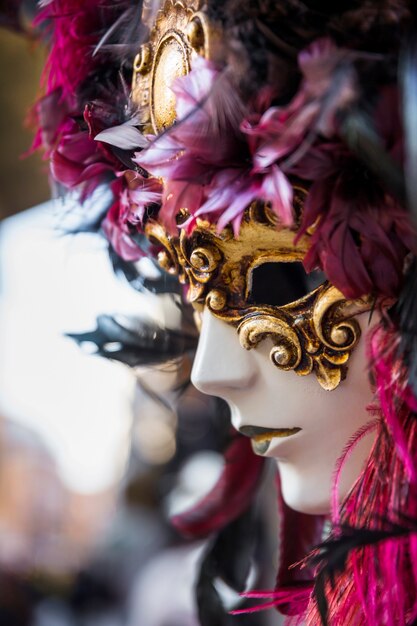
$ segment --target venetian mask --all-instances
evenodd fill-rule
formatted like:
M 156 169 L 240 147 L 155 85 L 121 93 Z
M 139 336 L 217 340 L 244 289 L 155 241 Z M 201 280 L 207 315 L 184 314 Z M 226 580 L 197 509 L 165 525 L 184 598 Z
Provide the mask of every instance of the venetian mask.
M 325 280 L 324 275 L 306 276 L 300 263 L 310 243 L 308 233 L 295 243 L 295 231 L 280 227 L 265 205 L 253 205 L 245 213 L 238 238 L 228 227 L 220 233 L 206 222 L 200 222 L 190 235 L 181 229 L 177 237 L 169 236 L 158 222 L 149 221 L 145 230 L 151 242 L 160 246 L 159 262 L 169 273 L 175 273 L 186 287 L 186 296 L 202 318 L 200 341 L 193 369 L 192 380 L 200 391 L 221 397 L 229 403 L 235 428 L 251 438 L 254 452 L 276 458 L 281 474 L 284 499 L 292 508 L 311 513 L 328 513 L 333 471 L 346 443 L 369 419 L 366 407 L 373 400 L 366 370 L 366 341 L 360 340 L 362 330 L 368 326 L 370 299 L 349 300 Z M 345 496 L 359 472 L 374 440 L 368 436 L 354 451 L 343 473 L 340 488 L 341 497 Z M 299 213 L 302 209 L 303 189 L 296 192 Z
M 267 337 L 273 344 L 268 355 L 272 365 L 281 370 L 291 370 L 302 377 L 314 372 L 320 385 L 327 390 L 335 389 L 346 376 L 349 358 L 361 335 L 361 331 L 355 316 L 370 309 L 370 300 L 366 298 L 354 301 L 348 300 L 320 274 L 305 275 L 301 262 L 309 246 L 309 234 L 295 242 L 296 231 L 286 228 L 280 228 L 273 215 L 265 205 L 253 205 L 245 213 L 239 235 L 235 238 L 230 227 L 217 234 L 214 226 L 200 221 L 189 237 L 183 229 L 177 237 L 170 237 L 157 222 L 148 222 L 146 232 L 151 241 L 163 246 L 158 259 L 164 269 L 179 276 L 179 280 L 187 286 L 187 298 L 199 312 L 206 306 L 213 315 L 235 328 L 242 348 L 249 350 L 256 348 Z M 296 211 L 302 211 L 303 189 L 296 189 Z
M 242 347 L 249 350 L 257 347 L 263 339 L 270 338 L 273 344 L 269 357 L 274 366 L 282 370 L 291 370 L 304 376 L 314 372 L 321 386 L 327 390 L 335 389 L 346 376 L 348 359 L 360 336 L 360 328 L 353 316 L 370 308 L 368 299 L 353 302 L 345 299 L 340 292 L 325 281 L 325 277 L 305 276 L 301 262 L 309 248 L 309 234 L 295 241 L 297 225 L 292 229 L 280 227 L 271 211 L 264 205 L 255 203 L 246 211 L 237 239 L 229 227 L 217 234 L 216 227 L 200 220 L 191 235 L 187 235 L 181 223 L 187 219 L 186 208 L 179 218 L 179 237 L 170 237 L 158 223 L 150 221 L 146 227 L 146 236 L 162 247 L 159 257 L 162 267 L 171 273 L 178 274 L 180 281 L 187 285 L 187 299 L 200 311 L 205 306 L 218 318 L 232 325 L 236 330 Z M 209 18 L 207 10 L 199 0 L 178 1 L 167 0 L 155 16 L 149 16 L 152 26 L 148 43 L 143 44 L 135 60 L 132 93 L 140 111 L 144 127 L 157 134 L 172 125 L 175 120 L 175 97 L 170 87 L 175 79 L 189 72 L 192 59 L 198 54 L 210 59 L 221 53 L 219 26 Z M 305 194 L 303 188 L 295 186 L 294 211 L 300 221 Z
M 188 215 L 186 208 L 177 217 L 178 235 L 169 234 L 157 219 L 147 219 L 144 233 L 159 249 L 159 262 L 166 271 L 177 276 L 185 287 L 186 297 L 202 318 L 201 337 L 193 372 L 193 381 L 201 391 L 224 398 L 231 406 L 233 423 L 243 434 L 251 436 L 255 453 L 276 457 L 281 471 L 284 497 L 289 505 L 306 512 L 328 512 L 332 475 L 336 462 L 348 440 L 368 419 L 365 407 L 373 398 L 365 370 L 365 345 L 360 340 L 362 330 L 367 324 L 367 313 L 373 305 L 370 298 L 349 300 L 320 273 L 306 275 L 301 263 L 309 248 L 311 232 L 297 237 L 307 190 L 294 183 L 294 228 L 283 227 L 265 203 L 253 202 L 244 213 L 238 236 L 229 226 L 219 232 L 216 226 L 198 218 L 192 233 L 187 230 Z M 187 6 L 167 0 L 171 11 L 159 13 L 149 43 L 143 46 L 137 58 L 133 92 L 138 94 L 144 124 L 157 134 L 175 122 L 175 106 L 168 82 L 189 72 L 191 56 L 198 53 L 209 56 L 208 42 L 213 31 L 194 2 Z M 345 495 L 359 472 L 370 445 L 366 439 L 353 454 L 341 485 L 341 494 Z M 348 375 L 349 361 L 354 364 L 350 385 L 342 384 Z

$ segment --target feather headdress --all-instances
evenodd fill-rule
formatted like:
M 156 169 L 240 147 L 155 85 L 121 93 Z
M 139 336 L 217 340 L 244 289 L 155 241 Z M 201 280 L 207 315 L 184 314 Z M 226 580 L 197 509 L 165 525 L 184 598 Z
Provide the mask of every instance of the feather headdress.
M 176 99 L 176 124 L 150 133 L 140 103 L 132 99 L 130 89 L 134 54 L 152 26 L 159 5 L 145 6 L 149 21 L 141 21 L 142 7 L 132 0 L 120 0 L 110 4 L 104 0 L 52 0 L 44 2 L 37 21 L 51 39 L 51 52 L 45 74 L 45 94 L 36 107 L 39 127 L 35 148 L 42 143 L 51 162 L 51 173 L 60 188 L 76 190 L 82 201 L 101 183 L 110 184 L 114 197 L 101 226 L 115 253 L 129 263 L 143 255 L 139 238 L 148 220 L 155 217 L 170 231 L 177 231 L 177 217 L 186 206 L 190 218 L 181 226 L 190 234 L 200 216 L 216 224 L 219 231 L 230 223 L 238 236 L 244 211 L 253 200 L 268 203 L 280 224 L 292 226 L 295 219 L 292 207 L 293 180 L 303 180 L 308 190 L 298 235 L 313 232 L 304 263 L 307 270 L 320 269 L 348 299 L 371 294 L 377 307 L 384 303 L 382 321 L 370 340 L 370 366 L 376 385 L 376 444 L 358 482 L 337 514 L 329 540 L 317 548 L 310 564 L 317 573 L 288 580 L 281 570 L 270 604 L 313 625 L 326 620 L 334 626 L 349 624 L 412 624 L 417 617 L 416 400 L 417 378 L 415 173 L 417 132 L 415 126 L 416 87 L 415 8 L 411 0 L 344 0 L 337 3 L 320 0 L 207 1 L 204 10 L 223 30 L 215 60 L 194 57 L 190 72 L 171 83 Z M 221 533 L 225 526 L 247 511 L 261 470 L 248 451 L 238 459 L 236 442 L 228 452 L 230 462 L 216 492 L 196 510 L 175 522 L 184 530 L 198 535 L 215 530 Z M 306 535 L 315 544 L 323 519 L 307 524 L 298 518 L 283 527 Z M 242 457 L 251 459 L 239 489 L 235 485 Z M 214 562 L 207 556 L 205 574 Z M 298 561 L 303 554 L 283 555 Z M 97 332 L 103 342 L 103 322 Z

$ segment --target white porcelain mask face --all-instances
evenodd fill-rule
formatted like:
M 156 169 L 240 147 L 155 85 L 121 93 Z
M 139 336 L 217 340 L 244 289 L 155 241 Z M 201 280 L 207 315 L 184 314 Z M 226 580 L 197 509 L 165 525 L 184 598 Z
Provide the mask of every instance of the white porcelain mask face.
M 199 220 L 191 234 L 181 229 L 178 236 L 169 235 L 159 223 L 150 221 L 146 227 L 148 237 L 162 248 L 158 260 L 166 270 L 177 275 L 186 286 L 188 300 L 200 311 L 204 310 L 200 341 L 192 376 L 195 386 L 203 392 L 224 398 L 231 407 L 234 426 L 253 440 L 255 453 L 276 457 L 281 472 L 284 498 L 291 507 L 307 512 L 328 512 L 332 478 L 336 462 L 350 438 L 368 419 L 366 408 L 372 398 L 366 370 L 365 343 L 360 333 L 366 325 L 372 304 L 370 299 L 348 300 L 322 277 L 306 276 L 300 263 L 309 247 L 309 234 L 296 241 L 296 231 L 279 226 L 265 206 L 250 206 L 244 214 L 238 237 L 228 227 L 218 234 L 214 225 Z M 364 439 L 351 457 L 342 477 L 341 490 L 343 497 L 358 474 L 371 444 Z
M 254 445 L 256 452 L 276 459 L 280 473 L 284 500 L 291 507 L 305 513 L 329 513 L 332 478 L 336 463 L 347 443 L 357 430 L 370 419 L 365 407 L 373 400 L 366 368 L 365 339 L 360 340 L 350 358 L 347 378 L 335 390 L 327 391 L 318 384 L 315 375 L 301 376 L 271 367 L 270 356 L 271 342 L 267 338 L 251 351 L 242 349 L 235 329 L 212 315 L 206 308 L 202 320 L 201 334 L 192 374 L 192 381 L 200 391 L 221 397 L 231 406 L 233 426 L 247 435 L 261 433 Z M 340 497 L 344 498 L 358 476 L 371 447 L 373 438 L 370 434 L 359 443 L 344 468 L 340 484 Z M 357 318 L 362 330 L 366 330 L 369 316 L 366 312 Z M 266 435 L 262 441 L 263 430 L 257 429 L 265 429 Z M 271 436 L 271 431 L 277 431 L 276 436 Z

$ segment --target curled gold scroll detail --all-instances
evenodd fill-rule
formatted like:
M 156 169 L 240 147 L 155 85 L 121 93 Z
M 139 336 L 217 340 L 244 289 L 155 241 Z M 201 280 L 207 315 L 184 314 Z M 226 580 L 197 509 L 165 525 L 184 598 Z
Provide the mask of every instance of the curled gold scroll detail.
M 280 370 L 291 370 L 300 375 L 304 376 L 314 372 L 321 386 L 327 390 L 335 389 L 346 376 L 349 357 L 360 339 L 361 331 L 356 316 L 371 309 L 372 303 L 370 299 L 348 300 L 332 285 L 325 283 L 299 300 L 277 307 L 265 304 L 249 304 L 247 290 L 253 269 L 260 260 L 280 262 L 298 261 L 304 254 L 306 243 L 293 244 L 294 234 L 284 229 L 279 230 L 254 211 L 245 213 L 248 221 L 243 221 L 239 240 L 226 230 L 219 234 L 207 223 L 201 222 L 189 237 L 183 229 L 178 236 L 172 237 L 156 222 L 148 222 L 145 231 L 149 239 L 162 247 L 159 258 L 162 266 L 171 273 L 176 273 L 182 283 L 188 285 L 187 300 L 200 308 L 204 305 L 218 318 L 235 327 L 242 347 L 248 350 L 255 349 L 264 339 L 273 343 L 268 354 L 272 362 Z
M 261 313 L 248 319 L 244 319 L 238 327 L 238 334 L 241 345 L 246 349 L 256 348 L 260 342 L 268 337 L 275 343 L 270 352 L 270 357 L 272 362 L 281 369 L 286 370 L 296 369 L 300 362 L 302 357 L 302 350 L 301 343 L 296 333 L 285 321 L 275 316 Z
M 345 317 L 345 304 L 349 304 L 349 314 L 354 310 L 356 314 L 369 310 L 371 306 L 370 299 L 354 300 L 354 306 L 333 286 L 325 284 L 303 298 L 288 305 L 265 311 L 265 307 L 252 307 L 244 314 L 236 325 L 242 347 L 249 350 L 258 346 L 260 342 L 268 338 L 273 344 L 270 353 L 270 360 L 281 370 L 293 370 L 300 375 L 307 375 L 314 371 L 321 386 L 328 391 L 336 388 L 346 375 L 349 357 L 360 339 L 361 331 L 358 321 L 352 317 Z M 216 317 L 223 317 L 220 311 Z

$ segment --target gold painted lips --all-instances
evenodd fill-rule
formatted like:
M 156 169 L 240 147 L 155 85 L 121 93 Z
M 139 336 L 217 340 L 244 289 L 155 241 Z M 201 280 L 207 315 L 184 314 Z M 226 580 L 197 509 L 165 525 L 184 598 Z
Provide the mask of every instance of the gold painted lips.
M 238 430 L 246 436 L 250 437 L 252 441 L 251 440 L 253 451 L 257 454 L 262 455 L 266 453 L 272 440 L 275 438 L 285 438 L 293 435 L 299 432 L 302 429 L 298 427 L 290 428 L 284 428 L 272 429 L 248 426 L 244 426 Z

